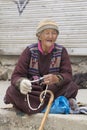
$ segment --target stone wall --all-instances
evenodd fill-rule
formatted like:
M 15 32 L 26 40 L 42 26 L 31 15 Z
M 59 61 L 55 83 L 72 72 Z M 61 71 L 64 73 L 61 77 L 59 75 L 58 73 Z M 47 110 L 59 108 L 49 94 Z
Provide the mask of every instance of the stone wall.
M 6 55 L 2 56 L 1 54 L 0 59 L 0 81 L 1 79 L 6 80 L 10 80 L 11 76 L 11 75 L 18 60 L 19 56 L 11 56 L 13 55 L 5 56 Z M 87 56 L 72 56 L 70 57 L 73 73 L 73 74 L 81 72 L 82 73 L 83 73 L 87 72 Z

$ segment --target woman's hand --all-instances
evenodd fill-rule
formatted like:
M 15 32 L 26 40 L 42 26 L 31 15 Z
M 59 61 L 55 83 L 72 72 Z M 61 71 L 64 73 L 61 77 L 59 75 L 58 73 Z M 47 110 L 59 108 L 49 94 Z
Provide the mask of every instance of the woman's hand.
M 48 75 L 44 75 L 44 79 L 42 83 L 42 84 L 51 85 L 57 83 L 61 82 L 60 81 L 60 80 L 57 75 L 51 74 L 46 74 Z
M 26 95 L 29 91 L 30 93 L 32 89 L 31 85 L 32 87 L 31 81 L 27 79 L 23 79 L 20 83 L 20 91 L 21 93 Z

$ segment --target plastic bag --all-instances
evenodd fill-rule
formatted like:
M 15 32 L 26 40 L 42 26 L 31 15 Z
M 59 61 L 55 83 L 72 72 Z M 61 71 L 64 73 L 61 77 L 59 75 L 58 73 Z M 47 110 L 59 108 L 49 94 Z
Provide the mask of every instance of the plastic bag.
M 56 98 L 52 104 L 51 109 L 50 107 L 50 112 L 48 113 L 59 114 L 69 114 L 70 113 L 70 109 L 69 102 L 66 97 L 62 96 L 60 96 Z M 42 112 L 44 113 L 46 111 L 46 107 Z

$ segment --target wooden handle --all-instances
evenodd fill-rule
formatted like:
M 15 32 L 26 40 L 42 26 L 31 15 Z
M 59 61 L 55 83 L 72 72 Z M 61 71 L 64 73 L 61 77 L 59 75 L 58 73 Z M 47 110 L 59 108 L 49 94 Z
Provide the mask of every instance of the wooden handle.
M 43 130 L 44 125 L 50 110 L 52 103 L 54 99 L 54 93 L 53 95 L 52 91 L 48 90 L 45 92 L 50 94 L 50 98 L 47 106 L 46 111 L 42 120 L 41 124 L 39 128 L 39 130 Z M 40 96 L 40 100 L 42 100 L 42 95 L 43 95 L 45 91 L 43 91 Z

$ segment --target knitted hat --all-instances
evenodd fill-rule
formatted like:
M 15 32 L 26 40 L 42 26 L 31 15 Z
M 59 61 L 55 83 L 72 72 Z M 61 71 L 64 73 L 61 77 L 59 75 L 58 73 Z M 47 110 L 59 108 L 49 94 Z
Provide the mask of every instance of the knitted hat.
M 56 22 L 49 20 L 45 20 L 41 22 L 40 22 L 38 26 L 37 25 L 36 36 L 38 36 L 38 34 L 42 31 L 46 29 L 55 29 L 58 33 L 59 34 L 58 26 Z

